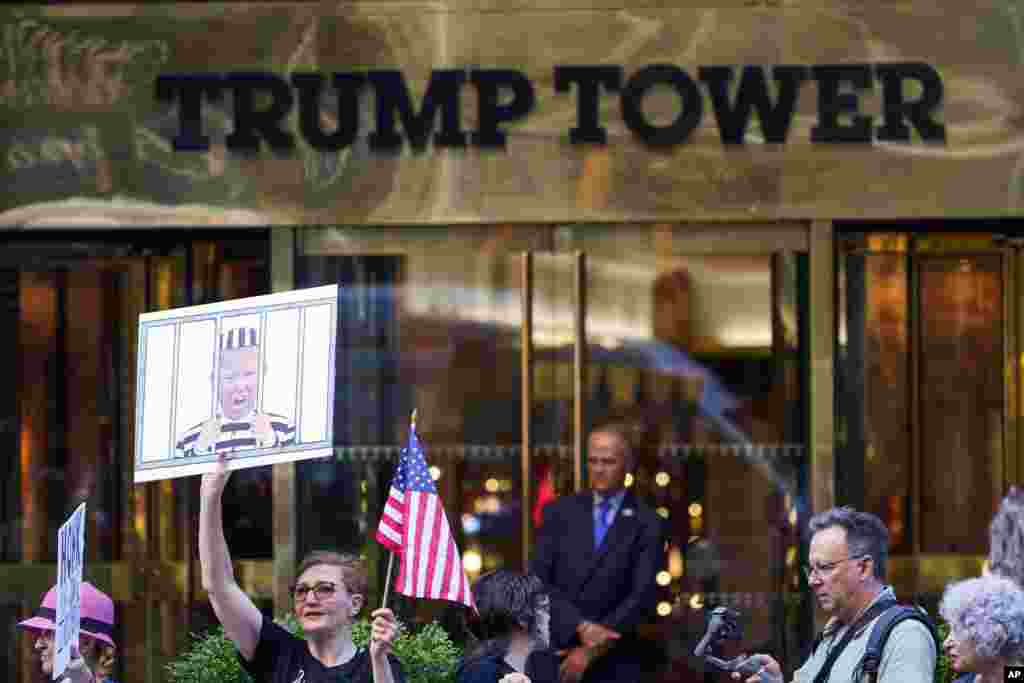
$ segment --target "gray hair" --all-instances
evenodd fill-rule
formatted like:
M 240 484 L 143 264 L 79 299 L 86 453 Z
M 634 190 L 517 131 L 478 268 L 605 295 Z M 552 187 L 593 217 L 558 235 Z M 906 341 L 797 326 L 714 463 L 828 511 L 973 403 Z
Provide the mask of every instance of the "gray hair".
M 882 521 L 876 516 L 870 513 L 858 511 L 849 506 L 828 509 L 815 515 L 809 520 L 809 529 L 812 535 L 827 528 L 838 527 L 845 529 L 850 557 L 869 556 L 873 560 L 874 576 L 880 580 L 885 580 L 888 551 L 888 530 Z
M 986 658 L 1002 658 L 1013 660 L 1024 656 L 1024 592 L 1012 581 L 1003 577 L 992 575 L 960 581 L 947 586 L 939 607 L 940 614 L 950 625 L 957 638 L 970 640 L 979 656 Z
M 1024 489 L 1014 486 L 1002 501 L 998 510 L 992 520 L 989 528 L 990 538 L 989 569 L 994 573 L 1012 580 L 1024 588 Z

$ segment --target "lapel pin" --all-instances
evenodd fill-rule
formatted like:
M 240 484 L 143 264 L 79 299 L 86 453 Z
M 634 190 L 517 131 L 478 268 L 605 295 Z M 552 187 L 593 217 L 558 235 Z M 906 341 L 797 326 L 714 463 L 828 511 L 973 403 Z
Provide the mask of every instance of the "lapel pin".
M 624 508 L 621 512 L 624 517 L 632 517 L 634 514 L 634 510 L 631 508 Z

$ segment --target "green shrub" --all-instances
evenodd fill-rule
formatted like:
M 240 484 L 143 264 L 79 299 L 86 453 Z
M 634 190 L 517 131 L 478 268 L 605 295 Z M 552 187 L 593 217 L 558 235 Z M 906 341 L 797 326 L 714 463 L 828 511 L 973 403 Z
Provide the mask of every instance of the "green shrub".
M 399 633 L 392 646 L 393 653 L 401 661 L 408 683 L 453 683 L 461 652 L 451 640 L 443 627 L 436 623 L 430 623 L 410 633 L 401 623 Z M 225 635 L 222 627 L 218 626 L 203 634 L 194 634 L 191 646 L 167 666 L 169 683 L 253 683 L 251 677 L 242 669 L 233 642 Z M 370 622 L 360 621 L 353 625 L 352 638 L 356 647 L 368 647 L 370 636 Z M 294 616 L 290 614 L 275 621 L 301 638 L 301 628 Z
M 945 653 L 942 647 L 942 643 L 948 635 L 949 629 L 949 625 L 940 618 L 936 620 L 936 630 L 939 640 L 939 649 L 934 680 L 934 683 L 950 683 L 955 673 L 951 670 L 948 657 Z
M 234 644 L 224 633 L 223 627 L 219 626 L 204 634 L 193 634 L 193 644 L 167 666 L 168 680 L 172 683 L 252 683 L 252 679 L 241 667 Z

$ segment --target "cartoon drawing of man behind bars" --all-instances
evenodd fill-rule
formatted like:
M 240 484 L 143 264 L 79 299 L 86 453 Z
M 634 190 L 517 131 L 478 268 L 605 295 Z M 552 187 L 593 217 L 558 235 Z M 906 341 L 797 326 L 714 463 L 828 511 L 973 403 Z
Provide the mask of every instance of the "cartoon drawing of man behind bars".
M 251 327 L 236 327 L 223 332 L 220 339 L 220 355 L 217 381 L 218 413 L 185 431 L 176 442 L 175 457 L 186 457 L 257 448 L 276 448 L 295 444 L 295 427 L 290 418 L 272 413 L 260 411 L 258 402 L 260 380 L 266 373 L 266 362 L 261 369 L 258 331 Z

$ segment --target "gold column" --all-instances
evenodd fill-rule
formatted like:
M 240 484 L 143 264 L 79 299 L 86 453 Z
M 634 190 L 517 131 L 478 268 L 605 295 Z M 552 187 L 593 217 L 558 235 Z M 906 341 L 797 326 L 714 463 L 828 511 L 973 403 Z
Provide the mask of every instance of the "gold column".
M 122 633 L 141 634 L 141 637 L 129 638 L 117 649 L 124 672 L 139 672 L 131 674 L 129 680 L 145 680 L 148 647 L 147 622 L 149 609 L 146 603 L 145 580 L 148 530 L 145 512 L 148 484 L 135 485 L 133 464 L 135 436 L 136 365 L 138 333 L 137 322 L 139 314 L 146 311 L 147 267 L 143 258 L 127 263 L 121 274 L 120 293 L 119 327 L 121 358 L 118 380 L 123 391 L 118 426 L 122 443 L 126 445 L 120 449 L 124 459 L 121 463 L 123 504 L 121 517 L 121 551 L 122 565 L 133 569 L 119 576 L 112 575 L 113 597 L 121 603 L 117 616 L 121 624 Z
M 273 604 L 275 612 L 287 611 L 291 603 L 288 587 L 292 579 L 297 560 L 297 525 L 295 463 L 273 464 L 272 484 L 273 530 L 274 553 L 273 558 Z M 271 287 L 273 292 L 289 291 L 295 288 L 294 261 L 298 245 L 296 229 L 288 227 L 276 227 L 271 229 L 271 251 L 270 255 Z
M 187 482 L 180 480 L 164 480 L 143 484 L 144 500 L 149 521 L 148 535 L 145 541 L 146 553 L 144 598 L 146 606 L 146 681 L 160 680 L 165 663 L 176 652 L 183 625 L 187 631 L 185 597 L 176 589 L 167 568 L 179 559 L 179 535 L 183 533 L 184 522 L 180 516 L 175 493 L 176 489 L 186 486 Z M 183 294 L 186 286 L 183 253 L 176 253 L 171 255 L 153 258 L 150 263 L 151 298 L 148 303 L 150 310 L 166 310 L 183 304 Z
M 808 344 L 809 370 L 808 385 L 809 481 L 810 509 L 812 514 L 831 508 L 835 503 L 834 479 L 835 475 L 834 377 L 835 309 L 835 261 L 833 227 L 829 221 L 811 221 L 809 238 L 808 297 L 809 334 Z M 820 617 L 820 611 L 815 611 L 814 632 L 820 631 L 824 624 Z
M 1014 332 L 1016 325 L 1016 315 L 1015 308 L 1016 289 L 1014 278 L 1014 255 L 1010 249 L 1003 249 L 1001 254 L 1002 276 L 1002 303 L 1003 324 L 1002 328 L 1003 378 L 1002 449 L 998 456 L 993 473 L 993 497 L 992 512 L 994 512 L 1013 473 L 1011 463 L 1016 450 L 1015 416 L 1017 411 L 1015 390 L 1014 365 L 1013 359 L 1016 358 L 1016 346 L 1014 342 Z
M 19 275 L 19 319 L 18 349 L 20 362 L 19 391 L 20 434 L 19 439 L 20 479 L 22 563 L 41 563 L 48 560 L 51 552 L 45 472 L 49 460 L 48 391 L 47 365 L 56 352 L 57 292 L 51 274 L 22 271 Z M 35 672 L 38 668 L 29 638 L 17 637 L 21 683 L 29 683 L 36 679 Z M 35 608 L 41 594 L 24 592 L 26 613 Z
M 522 259 L 521 282 L 522 323 L 521 328 L 521 487 L 522 506 L 521 519 L 523 570 L 528 571 L 532 538 L 531 502 L 532 492 L 532 461 L 531 414 L 533 399 L 533 347 L 532 343 L 533 311 L 533 252 L 525 252 Z
M 96 488 L 96 482 L 103 464 L 103 420 L 108 416 L 100 411 L 99 393 L 103 380 L 103 331 L 107 324 L 103 303 L 104 277 L 99 268 L 68 271 L 66 335 L 65 347 L 68 359 L 65 382 L 67 414 L 66 419 L 68 442 L 71 447 L 65 474 L 65 490 L 69 503 L 69 508 L 89 499 Z M 87 515 L 85 535 L 88 561 L 94 562 L 98 560 L 97 554 L 98 544 L 87 539 L 96 539 L 96 514 Z
M 48 459 L 49 444 L 47 367 L 52 356 L 56 353 L 57 291 L 50 274 L 43 273 L 21 272 L 19 290 L 21 318 L 19 340 L 22 373 L 20 378 L 21 390 L 20 410 L 21 418 L 20 447 L 22 520 L 22 560 L 26 562 L 45 562 L 50 554 L 50 536 L 48 532 L 47 489 L 41 485 Z
M 1024 298 L 1024 283 L 1021 278 L 1024 273 L 1024 254 L 1020 248 L 1014 248 L 1007 254 L 1007 285 L 1006 289 L 1007 307 L 1006 328 L 1008 332 L 1007 345 L 1008 358 L 1006 375 L 1008 382 L 1006 413 L 1006 466 L 1003 484 L 1007 492 L 1011 485 L 1019 485 L 1024 483 L 1024 441 L 1021 437 L 1022 420 L 1024 401 L 1024 336 L 1024 322 L 1021 299 Z
M 815 513 L 831 508 L 835 503 L 834 476 L 835 471 L 834 452 L 834 360 L 835 316 L 834 305 L 835 283 L 833 225 L 827 221 L 813 221 L 810 226 L 809 243 L 809 360 L 808 396 L 810 449 L 810 494 L 811 511 Z
M 584 252 L 576 252 L 574 259 L 574 361 L 573 365 L 574 385 L 574 448 L 573 452 L 574 464 L 574 492 L 580 492 L 583 487 L 583 466 L 584 442 L 587 430 L 585 405 L 587 384 L 586 380 L 587 358 L 585 314 L 586 316 L 586 261 Z

